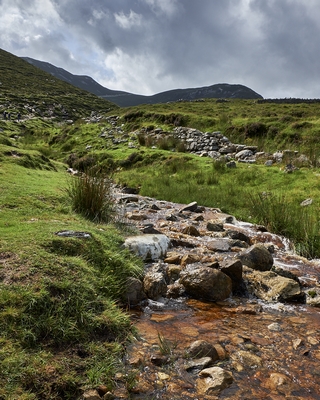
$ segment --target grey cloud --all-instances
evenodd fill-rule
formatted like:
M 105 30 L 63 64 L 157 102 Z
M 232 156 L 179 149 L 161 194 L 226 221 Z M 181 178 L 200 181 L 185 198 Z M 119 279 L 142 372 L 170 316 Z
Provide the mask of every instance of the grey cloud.
M 23 51 L 25 55 L 58 64 L 74 73 L 89 75 L 114 89 L 119 89 L 149 94 L 178 87 L 202 86 L 221 82 L 245 84 L 267 97 L 287 97 L 292 96 L 319 97 L 320 83 L 317 87 L 318 76 L 317 65 L 320 57 L 317 46 L 320 28 L 318 21 L 317 0 L 264 0 L 151 0 L 96 0 L 92 3 L 85 0 L 43 0 L 47 5 L 51 5 L 55 15 L 47 15 L 43 5 L 41 22 L 36 7 L 43 2 L 32 0 L 1 0 L 0 5 L 0 20 L 5 22 L 6 10 L 5 4 L 20 11 L 26 32 L 9 26 L 0 28 L 0 38 L 10 52 Z M 4 33 L 7 28 L 11 35 Z M 27 34 L 30 41 L 24 40 Z

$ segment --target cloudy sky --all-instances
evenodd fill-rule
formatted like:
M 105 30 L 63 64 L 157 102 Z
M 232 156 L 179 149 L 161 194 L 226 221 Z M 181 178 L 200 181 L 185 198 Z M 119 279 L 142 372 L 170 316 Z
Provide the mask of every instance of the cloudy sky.
M 206 86 L 218 83 L 239 83 L 249 87 L 265 97 L 289 97 L 320 98 L 320 0 L 0 0 L 0 48 L 19 56 L 26 56 L 51 63 L 74 74 L 90 76 L 107 88 L 141 94 L 153 94 L 171 89 Z

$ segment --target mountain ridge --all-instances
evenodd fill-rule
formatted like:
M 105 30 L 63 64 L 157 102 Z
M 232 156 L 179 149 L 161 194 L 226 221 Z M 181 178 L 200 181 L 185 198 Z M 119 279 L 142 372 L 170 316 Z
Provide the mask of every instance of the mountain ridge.
M 262 96 L 246 86 L 239 84 L 233 84 L 221 83 L 203 87 L 180 89 L 174 89 L 158 93 L 151 96 L 135 94 L 123 91 L 113 90 L 107 88 L 101 85 L 88 75 L 74 75 L 67 71 L 50 63 L 33 59 L 29 57 L 21 57 L 22 59 L 61 80 L 63 80 L 77 87 L 88 91 L 96 95 L 116 104 L 121 107 L 135 106 L 141 104 L 150 104 L 165 103 L 173 101 L 189 101 L 207 98 L 228 99 L 228 98 L 251 99 L 263 99 Z

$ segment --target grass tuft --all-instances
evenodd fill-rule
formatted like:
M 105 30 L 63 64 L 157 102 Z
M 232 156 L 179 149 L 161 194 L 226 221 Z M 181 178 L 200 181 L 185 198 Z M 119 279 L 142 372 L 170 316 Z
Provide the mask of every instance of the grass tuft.
M 103 222 L 105 223 L 110 222 L 114 213 L 114 202 L 112 192 L 112 182 L 111 178 L 99 169 L 94 167 L 87 169 L 85 173 L 70 178 L 70 183 L 67 191 L 72 203 L 72 209 L 90 220 L 96 222 Z

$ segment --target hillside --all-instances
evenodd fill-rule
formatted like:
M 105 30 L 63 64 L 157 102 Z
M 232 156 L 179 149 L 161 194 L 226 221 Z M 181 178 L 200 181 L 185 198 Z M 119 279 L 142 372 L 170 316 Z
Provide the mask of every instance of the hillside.
M 88 91 L 106 99 L 122 107 L 135 106 L 141 104 L 154 104 L 179 101 L 180 100 L 194 100 L 208 98 L 260 99 L 263 97 L 251 89 L 243 85 L 222 83 L 205 87 L 181 89 L 176 89 L 163 92 L 154 95 L 148 96 L 141 95 L 120 91 L 111 90 L 104 87 L 88 76 L 84 76 L 74 75 L 63 69 L 55 66 L 49 63 L 26 57 L 22 58 L 31 64 L 49 73 L 55 77 L 67 82 L 75 86 Z
M 55 116 L 64 119 L 73 119 L 78 118 L 84 115 L 90 115 L 91 112 L 100 110 L 107 111 L 117 108 L 115 104 L 100 98 L 86 91 L 53 77 L 52 75 L 35 67 L 20 58 L 0 49 L 0 105 L 9 112 L 16 112 L 20 111 L 22 114 L 31 113 L 38 116 L 47 117 Z
M 129 300 L 130 290 L 142 287 L 144 268 L 142 261 L 125 250 L 123 246 L 125 236 L 152 230 L 158 199 L 164 213 L 161 226 L 171 230 L 173 220 L 182 227 L 188 220 L 200 229 L 202 214 L 184 216 L 180 209 L 181 204 L 196 202 L 202 207 L 219 208 L 225 217 L 231 214 L 239 221 L 250 221 L 263 231 L 277 232 L 292 240 L 299 255 L 310 258 L 320 258 L 319 217 L 319 159 L 320 102 L 294 104 L 262 102 L 244 99 L 184 101 L 121 108 L 88 92 L 74 87 L 6 52 L 0 51 L 0 341 L 0 400 L 66 399 L 101 398 L 138 398 L 147 394 L 137 392 L 142 369 L 152 381 L 148 390 L 158 381 L 138 355 L 136 323 Z M 114 205 L 110 191 L 115 185 L 149 198 L 138 202 L 130 193 L 126 202 Z M 232 149 L 255 150 L 256 163 L 239 162 Z M 175 247 L 197 239 L 187 232 L 173 230 Z M 244 313 L 228 309 L 226 318 L 232 323 L 231 338 L 235 337 L 234 322 L 237 315 L 245 325 Z M 166 347 L 166 339 L 159 331 L 151 349 Z M 196 136 L 203 145 L 202 153 L 190 152 Z M 178 309 L 184 320 L 183 332 L 189 335 L 190 320 Z M 209 158 L 209 150 L 218 144 L 220 158 Z M 173 363 L 162 365 L 163 358 L 157 358 L 167 374 L 174 370 Z M 134 347 L 134 363 L 127 359 L 130 340 Z M 272 347 L 263 345 L 272 359 L 276 358 Z M 311 370 L 315 360 L 308 357 L 304 361 Z M 164 201 L 180 203 L 176 211 Z M 201 247 L 192 245 L 189 249 L 193 256 Z M 67 167 L 77 170 L 79 175 L 67 174 Z M 224 238 L 218 223 L 215 228 L 220 239 Z M 2 116 L 4 111 L 13 113 L 11 120 Z M 248 384 L 247 373 L 245 369 L 242 382 Z M 175 134 L 185 131 L 185 141 Z M 300 332 L 292 331 L 293 338 L 300 338 Z M 317 286 L 310 294 L 316 296 L 319 290 Z M 288 163 L 292 165 L 290 173 L 285 172 Z M 247 316 L 253 324 L 253 315 L 250 311 Z M 159 318 L 152 321 L 157 330 Z M 165 319 L 166 328 L 173 321 Z M 171 269 L 174 277 L 178 265 Z M 296 314 L 300 324 L 300 307 Z M 261 311 L 256 314 L 261 323 Z M 15 117 L 21 111 L 21 120 Z M 233 167 L 226 166 L 229 159 Z M 153 360 L 148 355 L 147 364 Z M 302 353 L 295 353 L 298 360 Z M 265 327 L 259 332 L 268 332 Z

